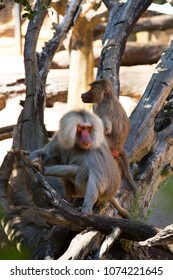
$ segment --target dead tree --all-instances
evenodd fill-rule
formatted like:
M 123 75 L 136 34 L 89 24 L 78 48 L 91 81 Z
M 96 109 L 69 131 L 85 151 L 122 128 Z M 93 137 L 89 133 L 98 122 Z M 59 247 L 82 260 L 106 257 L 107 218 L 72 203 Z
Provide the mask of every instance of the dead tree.
M 153 226 L 134 220 L 140 218 L 139 209 L 147 208 L 159 183 L 163 178 L 162 173 L 163 169 L 171 170 L 173 143 L 171 110 L 165 110 L 165 105 L 171 107 L 171 92 L 173 84 L 173 64 L 172 60 L 173 44 L 168 48 L 157 67 L 143 97 L 131 117 L 132 129 L 125 147 L 130 160 L 138 163 L 138 173 L 136 177 L 138 192 L 135 201 L 133 194 L 129 195 L 129 191 L 123 187 L 119 198 L 130 210 L 133 214 L 133 220 L 127 220 L 109 217 L 110 209 L 108 204 L 104 210 L 107 214 L 106 216 L 96 215 L 81 218 L 79 212 L 63 200 L 59 194 L 36 169 L 32 167 L 27 158 L 21 150 L 32 150 L 42 146 L 47 140 L 43 119 L 45 91 L 45 85 L 51 59 L 74 21 L 77 12 L 81 1 L 72 0 L 69 4 L 64 20 L 60 25 L 55 26 L 55 33 L 53 37 L 46 45 L 38 58 L 36 56 L 36 45 L 41 25 L 46 14 L 41 8 L 41 1 L 36 1 L 35 8 L 38 12 L 34 20 L 29 23 L 26 39 L 25 49 L 26 93 L 26 98 L 23 111 L 20 116 L 14 132 L 13 145 L 13 151 L 6 156 L 0 170 L 0 200 L 2 211 L 1 223 L 7 236 L 17 247 L 20 251 L 27 250 L 30 258 L 39 259 L 77 259 L 92 258 L 96 259 L 117 258 L 110 253 L 110 249 L 124 239 L 136 241 L 129 249 L 123 252 L 123 258 L 150 258 L 149 250 L 140 249 L 139 244 L 135 254 L 131 253 L 130 248 L 136 249 L 136 242 L 151 238 L 157 234 L 157 230 Z M 152 1 L 136 0 L 119 3 L 119 1 L 103 0 L 109 11 L 109 20 L 103 40 L 103 48 L 100 59 L 97 78 L 108 78 L 113 81 L 117 96 L 119 95 L 119 69 L 127 38 L 135 23 Z M 164 258 L 170 258 L 173 256 L 166 251 Z M 70 250 L 72 246 L 76 246 L 76 252 Z M 16 168 L 17 176 L 12 175 Z M 52 1 L 43 1 L 48 5 Z M 79 233 L 87 228 L 87 232 Z M 161 248 L 161 255 L 164 249 Z

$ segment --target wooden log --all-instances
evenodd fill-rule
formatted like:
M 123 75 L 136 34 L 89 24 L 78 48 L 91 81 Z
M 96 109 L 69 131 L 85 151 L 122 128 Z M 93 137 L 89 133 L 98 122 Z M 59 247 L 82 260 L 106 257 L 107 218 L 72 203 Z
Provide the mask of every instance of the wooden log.
M 124 54 L 122 58 L 121 65 L 124 66 L 140 65 L 157 63 L 162 53 L 167 47 L 167 45 L 163 43 L 159 42 L 149 43 L 145 44 L 134 42 L 129 42 L 126 44 L 126 48 Z
M 140 18 L 135 25 L 131 32 L 132 34 L 139 32 L 146 31 L 150 32 L 167 30 L 171 29 L 173 26 L 173 15 L 165 15 L 157 14 L 153 15 L 153 11 L 152 14 L 150 11 L 150 15 L 145 16 Z M 105 24 L 100 24 L 100 25 L 95 27 L 94 32 L 94 39 L 101 39 L 105 31 Z
M 141 17 L 136 24 L 132 31 L 134 33 L 144 31 L 152 31 L 161 30 L 165 30 L 169 29 L 173 27 L 173 15 L 156 15 L 158 16 L 148 17 Z
M 122 58 L 121 65 L 124 66 L 141 65 L 157 63 L 160 58 L 162 52 L 167 48 L 167 44 L 162 42 L 150 42 L 146 44 L 135 42 L 127 42 L 124 54 Z M 51 66 L 52 69 L 65 69 L 69 68 L 69 55 L 68 51 L 64 50 L 59 52 L 54 56 Z M 97 67 L 101 52 L 101 47 L 95 47 L 93 51 L 94 51 L 94 63 L 95 67 Z

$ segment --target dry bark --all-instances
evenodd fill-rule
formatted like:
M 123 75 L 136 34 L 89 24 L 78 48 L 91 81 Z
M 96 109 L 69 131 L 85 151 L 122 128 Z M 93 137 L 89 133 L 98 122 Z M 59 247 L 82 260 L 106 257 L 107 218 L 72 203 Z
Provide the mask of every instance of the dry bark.
M 148 0 L 144 1 L 139 0 L 135 1 L 128 1 L 125 3 L 120 3 L 106 0 L 104 3 L 108 7 L 109 13 L 109 17 L 108 22 L 103 38 L 102 42 L 103 48 L 102 50 L 98 68 L 97 79 L 106 78 L 110 79 L 113 83 L 115 91 L 117 96 L 119 96 L 119 70 L 122 57 L 125 47 L 126 41 L 134 25 L 139 18 L 147 8 L 153 1 Z
M 155 129 L 155 120 L 159 112 L 162 108 L 172 89 L 173 85 L 173 62 L 172 60 L 173 44 L 171 43 L 170 47 L 166 50 L 162 56 L 160 61 L 158 64 L 146 90 L 141 99 L 138 105 L 131 116 L 130 121 L 131 119 L 132 128 L 126 146 L 129 157 L 133 162 L 133 160 L 138 161 L 151 150 L 153 146 L 157 139 L 157 135 Z
M 67 250 L 59 259 L 60 260 L 73 260 L 78 259 L 76 260 L 83 259 L 84 259 L 87 254 L 91 251 L 93 251 L 99 248 L 101 242 L 104 237 L 105 236 L 97 233 L 99 232 L 95 231 L 87 231 L 89 232 L 77 234 L 72 240 Z
M 153 237 L 144 241 L 139 242 L 140 245 L 143 246 L 153 246 L 169 244 L 173 244 L 173 224 L 171 225 L 170 225 L 161 230 Z

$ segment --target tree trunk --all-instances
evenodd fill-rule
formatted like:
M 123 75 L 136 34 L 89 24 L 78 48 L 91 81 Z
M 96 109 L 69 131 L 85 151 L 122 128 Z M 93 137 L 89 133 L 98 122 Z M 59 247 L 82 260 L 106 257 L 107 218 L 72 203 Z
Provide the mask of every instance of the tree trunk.
M 106 78 L 110 79 L 113 83 L 116 95 L 119 96 L 119 70 L 127 39 L 135 23 L 147 8 L 152 2 L 151 0 L 138 0 L 134 1 L 128 1 L 125 3 L 121 3 L 109 1 L 104 1 L 108 7 L 109 11 L 109 17 L 108 22 L 102 42 L 103 48 L 102 50 L 98 68 L 97 79 Z
M 19 147 L 26 150 L 33 150 L 38 148 L 44 145 L 47 141 L 46 132 L 44 125 L 43 114 L 44 110 L 45 88 L 43 87 L 38 68 L 36 56 L 36 50 L 37 42 L 40 30 L 47 12 L 42 9 L 43 1 L 39 1 L 36 3 L 35 10 L 37 13 L 33 22 L 33 20 L 29 22 L 25 43 L 24 52 L 25 71 L 26 81 L 26 97 L 25 101 L 24 108 L 20 116 L 19 127 L 20 125 L 21 137 Z M 45 4 L 49 5 L 51 1 L 46 1 Z
M 70 53 L 70 75 L 69 80 L 68 101 L 68 106 L 69 110 L 71 109 L 84 108 L 86 109 L 91 107 L 87 104 L 83 103 L 81 99 L 81 94 L 89 89 L 89 85 L 94 79 L 94 75 L 93 71 L 94 67 L 93 46 L 93 31 L 90 24 L 85 18 L 79 18 L 73 29 L 71 40 Z

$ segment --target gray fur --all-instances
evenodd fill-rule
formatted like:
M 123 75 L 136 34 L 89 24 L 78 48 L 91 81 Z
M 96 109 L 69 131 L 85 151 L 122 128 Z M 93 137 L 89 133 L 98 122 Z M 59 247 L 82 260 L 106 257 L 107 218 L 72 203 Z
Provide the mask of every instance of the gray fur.
M 125 217 L 129 216 L 128 211 L 121 207 L 115 197 L 119 189 L 121 182 L 121 177 L 118 165 L 112 156 L 109 148 L 104 136 L 104 131 L 102 121 L 95 115 L 83 110 L 71 111 L 63 116 L 60 122 L 60 128 L 56 135 L 53 138 L 42 150 L 50 158 L 55 156 L 56 151 L 61 158 L 61 165 L 58 165 L 45 167 L 44 171 L 45 175 L 58 176 L 68 180 L 71 184 L 69 189 L 67 184 L 65 184 L 65 192 L 68 197 L 70 191 L 70 196 L 84 197 L 84 201 L 82 207 L 82 214 L 85 215 L 91 214 L 95 202 L 99 200 L 110 200 L 120 213 L 121 215 Z M 91 133 L 92 145 L 89 149 L 82 149 L 75 144 L 75 131 L 78 124 L 89 125 L 94 128 Z

